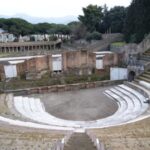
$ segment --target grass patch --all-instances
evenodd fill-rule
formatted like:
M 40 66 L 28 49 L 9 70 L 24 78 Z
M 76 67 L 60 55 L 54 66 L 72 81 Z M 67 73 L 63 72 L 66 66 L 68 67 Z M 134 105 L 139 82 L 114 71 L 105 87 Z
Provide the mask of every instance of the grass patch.
M 22 78 L 23 79 L 12 79 L 8 82 L 0 82 L 0 88 L 1 90 L 5 89 L 9 90 L 16 89 L 22 89 L 35 87 L 44 86 L 58 85 L 65 84 L 70 84 L 79 83 L 90 82 L 99 81 L 108 80 L 110 79 L 109 74 L 110 73 L 104 73 L 106 74 L 99 75 L 95 74 L 91 75 L 85 75 L 79 76 L 75 75 L 65 76 L 51 77 L 51 76 L 46 74 L 46 75 L 43 76 L 42 79 L 36 80 L 26 80 Z
M 112 46 L 121 47 L 125 45 L 127 43 L 123 42 L 114 42 L 113 44 L 112 42 Z

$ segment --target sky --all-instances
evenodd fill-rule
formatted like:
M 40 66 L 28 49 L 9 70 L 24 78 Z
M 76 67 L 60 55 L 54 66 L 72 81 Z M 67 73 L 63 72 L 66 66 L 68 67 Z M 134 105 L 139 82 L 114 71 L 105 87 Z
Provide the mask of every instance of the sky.
M 18 14 L 23 14 L 35 17 L 46 17 L 44 18 L 51 17 L 56 17 L 73 16 L 77 16 L 81 14 L 82 14 L 82 8 L 87 6 L 90 4 L 96 4 L 99 6 L 103 6 L 105 3 L 110 8 L 117 5 L 118 6 L 129 6 L 129 5 L 131 2 L 131 0 L 0 0 L 0 15 L 12 16 Z

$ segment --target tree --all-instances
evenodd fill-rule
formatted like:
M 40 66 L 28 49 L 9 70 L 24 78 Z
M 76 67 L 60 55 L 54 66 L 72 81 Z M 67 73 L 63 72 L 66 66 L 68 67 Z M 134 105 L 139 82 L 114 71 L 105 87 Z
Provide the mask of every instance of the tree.
M 0 21 L 0 28 L 4 29 L 5 30 L 10 33 L 12 33 L 18 37 L 20 35 L 24 36 L 22 35 L 37 34 L 53 34 L 57 33 L 66 34 L 70 34 L 70 29 L 68 25 L 59 24 L 55 24 L 45 23 L 32 24 L 22 19 L 17 18 L 13 18 L 7 19 L 1 18 Z
M 148 0 L 133 0 L 131 4 L 128 9 L 127 13 L 127 17 L 126 18 L 124 31 L 125 35 L 125 38 L 127 42 L 134 42 L 138 43 L 142 41 L 145 35 L 149 33 L 150 31 L 150 1 Z
M 53 28 L 52 27 L 52 25 L 48 23 L 40 23 L 35 25 L 34 26 L 34 32 L 37 33 L 44 34 L 48 33 L 49 29 Z
M 83 17 L 82 15 L 79 15 L 78 19 L 84 24 L 89 32 L 97 31 L 102 19 L 103 15 L 102 11 L 102 7 L 100 7 L 96 5 L 90 5 L 85 8 L 83 8 L 83 13 L 84 13 Z
M 89 33 L 87 34 L 86 39 L 86 40 L 90 42 L 92 40 L 101 40 L 102 38 L 102 37 L 101 33 L 95 31 L 91 33 Z
M 105 33 L 110 27 L 110 21 L 108 13 L 109 15 L 109 13 L 107 5 L 105 4 L 103 8 L 103 15 L 102 20 L 99 26 L 98 31 L 101 33 Z
M 84 26 L 81 22 L 73 21 L 75 22 L 70 22 L 68 25 L 70 29 L 72 36 L 75 40 L 80 39 L 85 37 L 87 33 L 87 28 L 86 30 L 85 24 Z
M 112 33 L 121 33 L 123 32 L 124 24 L 126 16 L 126 9 L 125 7 L 117 6 L 113 8 L 111 8 L 108 12 L 107 6 L 104 6 L 104 8 L 102 22 L 99 29 L 101 29 L 99 30 L 103 33 L 109 30 L 111 30 Z
M 70 29 L 67 25 L 59 24 L 57 25 L 56 26 L 56 30 L 55 28 L 56 33 L 60 34 L 69 35 L 71 31 L 70 30 Z
M 119 32 L 117 33 L 122 33 L 123 31 L 124 24 L 126 16 L 126 8 L 119 6 L 117 6 L 111 9 L 110 10 L 108 14 L 108 18 L 110 19 L 110 24 L 111 32 L 115 33 Z

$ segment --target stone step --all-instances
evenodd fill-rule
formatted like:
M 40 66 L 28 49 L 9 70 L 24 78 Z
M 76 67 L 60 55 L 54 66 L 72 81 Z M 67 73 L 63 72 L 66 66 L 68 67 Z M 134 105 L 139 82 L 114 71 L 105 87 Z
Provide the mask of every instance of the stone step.
M 135 108 L 134 109 L 138 111 L 139 110 L 141 109 L 142 105 L 140 99 L 138 99 L 138 97 L 129 91 L 127 91 L 127 90 L 123 88 L 118 86 L 117 88 L 116 86 L 116 89 L 124 94 L 130 98 L 133 102 L 135 106 Z
M 64 150 L 96 150 L 96 148 L 88 136 L 84 133 L 75 133 L 70 139 L 66 145 L 64 146 Z
M 143 55 L 139 58 L 143 60 L 150 61 L 150 56 L 146 55 Z
M 150 89 L 150 83 L 149 83 L 145 81 L 139 81 L 139 85 L 141 85 L 145 88 Z
M 134 81 L 135 83 L 139 83 L 140 80 L 136 78 L 135 80 L 134 78 Z
M 150 71 L 147 71 L 143 74 L 147 74 L 150 75 Z
M 142 55 L 146 56 L 150 56 L 150 52 L 146 52 Z
M 140 91 L 142 93 L 146 93 L 147 95 L 146 94 L 146 98 L 148 94 L 149 96 L 150 95 L 150 91 L 146 89 L 142 86 L 140 85 L 136 82 L 125 82 L 125 84 L 133 89 L 137 89 L 135 90 L 139 89 L 137 90 Z
M 150 79 L 150 74 L 148 74 L 144 73 L 143 75 L 142 73 L 142 76 L 147 78 Z
M 146 56 L 149 57 L 150 56 L 150 52 L 145 52 L 145 54 L 144 52 L 142 56 Z
M 149 83 L 150 83 L 150 79 L 146 78 L 142 76 L 139 76 L 137 79 L 145 81 Z
M 147 50 L 147 52 L 146 50 L 144 54 L 149 54 L 150 56 L 150 50 Z

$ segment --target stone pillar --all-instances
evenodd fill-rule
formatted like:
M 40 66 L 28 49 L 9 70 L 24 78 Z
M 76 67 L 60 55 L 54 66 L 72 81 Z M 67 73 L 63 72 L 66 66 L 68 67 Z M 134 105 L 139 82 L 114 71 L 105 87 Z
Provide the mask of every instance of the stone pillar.
M 22 46 L 22 50 L 24 53 L 25 49 L 25 46 Z
M 19 51 L 19 47 L 17 45 L 16 50 L 17 53 Z
M 29 46 L 29 51 L 32 49 L 30 45 Z
M 6 54 L 7 51 L 6 46 L 4 51 Z
M 11 52 L 15 51 L 14 50 L 14 47 L 11 47 L 10 53 Z
M 48 45 L 48 50 L 50 50 L 50 45 Z

